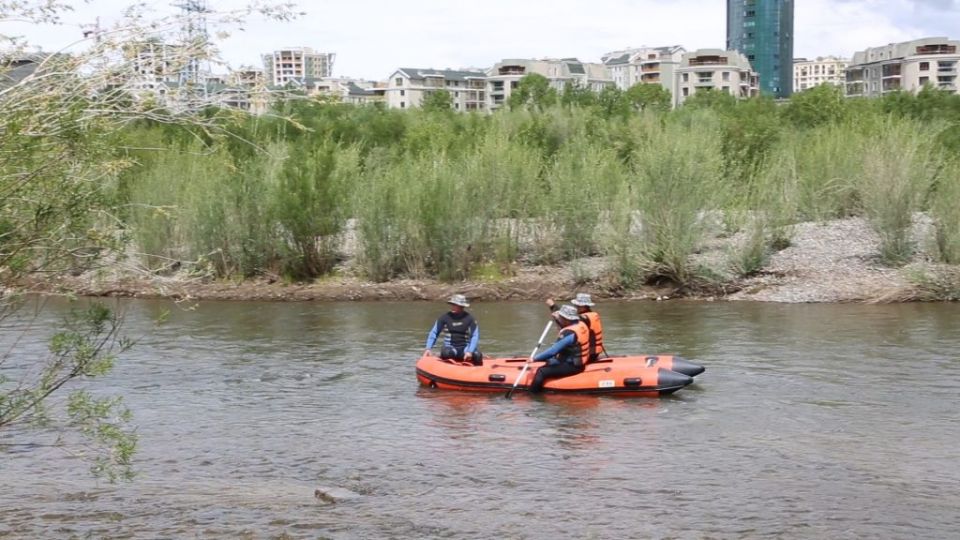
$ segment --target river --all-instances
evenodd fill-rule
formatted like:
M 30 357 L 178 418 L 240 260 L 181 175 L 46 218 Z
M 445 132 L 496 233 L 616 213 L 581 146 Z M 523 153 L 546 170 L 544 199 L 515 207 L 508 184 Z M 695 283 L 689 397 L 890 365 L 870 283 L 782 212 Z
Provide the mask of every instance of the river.
M 492 395 L 446 392 L 418 387 L 413 366 L 431 322 L 446 308 L 442 303 L 274 303 L 206 302 L 193 306 L 160 301 L 123 301 L 126 334 L 140 339 L 111 374 L 94 385 L 98 392 L 121 393 L 134 413 L 140 439 L 135 481 L 113 485 L 94 480 L 73 449 L 54 446 L 55 434 L 11 429 L 0 435 L 0 537 L 19 538 L 704 538 L 947 538 L 960 528 L 960 304 L 853 305 L 789 305 L 746 303 L 601 303 L 610 353 L 674 352 L 708 366 L 692 385 L 664 398 Z M 546 307 L 535 303 L 478 303 L 471 308 L 482 326 L 481 349 L 487 354 L 529 355 L 545 321 Z M 8 319 L 0 330 L 0 352 L 14 346 L 12 365 L 38 354 L 65 308 L 61 301 L 52 301 L 28 330 Z M 317 488 L 337 501 L 314 497 Z

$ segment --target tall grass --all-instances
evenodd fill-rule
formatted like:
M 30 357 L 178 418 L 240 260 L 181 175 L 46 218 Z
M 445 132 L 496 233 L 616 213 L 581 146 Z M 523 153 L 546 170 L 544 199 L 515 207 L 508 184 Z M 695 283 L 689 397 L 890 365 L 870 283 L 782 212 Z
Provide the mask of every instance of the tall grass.
M 708 111 L 701 111 L 678 122 L 668 122 L 658 137 L 645 142 L 636 159 L 634 185 L 637 190 L 641 224 L 640 236 L 641 252 L 650 267 L 650 278 L 664 278 L 680 284 L 688 283 L 693 276 L 688 257 L 700 247 L 705 227 L 704 211 L 715 210 L 715 204 L 724 187 L 720 174 L 722 167 L 722 156 L 717 132 L 719 125 L 716 116 Z
M 789 170 L 783 171 L 784 177 L 796 190 L 797 218 L 801 220 L 822 221 L 855 215 L 860 209 L 859 193 L 857 180 L 862 170 L 865 147 L 867 143 L 866 128 L 854 122 L 839 124 L 827 124 L 802 132 L 792 132 L 778 149 L 780 166 L 787 166 Z
M 937 152 L 931 135 L 917 126 L 913 121 L 889 119 L 883 127 L 882 131 L 872 136 L 864 150 L 863 173 L 858 179 L 858 189 L 863 202 L 864 212 L 871 225 L 880 238 L 880 257 L 886 264 L 899 265 L 910 259 L 915 247 L 910 235 L 914 212 L 918 210 L 932 183 L 937 170 Z
M 357 269 L 367 278 L 379 281 L 407 277 L 461 280 L 497 267 L 507 274 L 518 261 L 552 264 L 592 255 L 608 255 L 610 286 L 627 287 L 658 279 L 687 284 L 698 277 L 689 260 L 701 248 L 707 228 L 720 220 L 746 240 L 732 256 L 736 272 L 747 275 L 762 268 L 772 252 L 789 244 L 795 222 L 864 215 L 882 238 L 882 259 L 896 265 L 913 253 L 908 230 L 914 211 L 930 211 L 935 219 L 939 257 L 946 262 L 960 261 L 957 164 L 942 168 L 932 127 L 901 115 L 888 115 L 870 104 L 838 102 L 849 109 L 802 122 L 766 102 L 726 108 L 687 108 L 663 114 L 606 115 L 587 107 L 556 107 L 537 112 L 518 110 L 483 116 L 297 104 L 285 111 L 298 121 L 294 127 L 266 118 L 248 120 L 239 127 L 243 140 L 171 136 L 165 127 L 139 126 L 128 133 L 132 146 L 164 148 L 159 152 L 137 156 L 140 164 L 124 176 L 130 228 L 147 265 L 160 271 L 175 261 L 201 261 L 219 277 L 250 276 L 273 272 L 304 280 L 328 273 L 343 259 L 343 223 L 356 220 Z
M 960 264 L 960 159 L 955 159 L 944 166 L 939 175 L 932 196 L 931 213 L 934 220 L 936 253 L 941 262 L 949 264 Z

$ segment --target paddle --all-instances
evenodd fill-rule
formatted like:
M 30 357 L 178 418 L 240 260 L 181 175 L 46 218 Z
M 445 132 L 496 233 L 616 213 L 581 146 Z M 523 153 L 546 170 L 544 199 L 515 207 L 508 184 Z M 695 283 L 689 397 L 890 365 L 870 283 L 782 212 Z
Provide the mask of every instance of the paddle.
M 552 318 L 545 327 L 536 346 L 516 379 L 512 387 L 507 392 L 505 395 L 505 399 L 510 399 L 513 392 L 517 387 L 520 381 L 523 377 L 526 371 L 532 362 L 534 357 L 541 346 L 553 322 Z

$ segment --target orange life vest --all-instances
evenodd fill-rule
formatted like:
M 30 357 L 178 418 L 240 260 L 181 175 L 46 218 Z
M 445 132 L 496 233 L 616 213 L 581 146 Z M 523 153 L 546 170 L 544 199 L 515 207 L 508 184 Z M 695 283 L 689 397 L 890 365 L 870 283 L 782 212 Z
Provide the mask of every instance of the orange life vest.
M 589 348 L 590 360 L 594 361 L 598 358 L 601 351 L 605 351 L 603 344 L 603 332 L 602 325 L 599 314 L 593 311 L 588 311 L 581 314 L 581 319 L 587 326 L 589 330 Z
M 559 330 L 558 337 L 560 339 L 564 338 L 566 333 L 574 333 L 576 341 L 574 345 L 564 351 L 564 359 L 571 358 L 575 359 L 579 358 L 581 366 L 586 366 L 590 359 L 590 330 L 583 321 L 579 321 L 564 327 Z

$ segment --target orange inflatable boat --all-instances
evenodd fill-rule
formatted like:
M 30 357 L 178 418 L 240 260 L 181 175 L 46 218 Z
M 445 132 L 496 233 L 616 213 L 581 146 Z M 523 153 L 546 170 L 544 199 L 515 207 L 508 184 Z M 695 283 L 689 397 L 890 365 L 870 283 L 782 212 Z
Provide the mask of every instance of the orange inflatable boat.
M 590 364 L 579 374 L 547 381 L 544 387 L 544 392 L 594 394 L 653 397 L 672 393 L 692 383 L 692 376 L 667 369 L 667 365 L 673 365 L 675 357 L 669 355 L 649 356 L 624 356 L 604 358 Z M 422 385 L 442 389 L 497 392 L 510 390 L 522 371 L 527 358 L 485 358 L 482 366 L 464 365 L 447 361 L 431 355 L 421 357 L 416 364 L 417 377 Z M 532 382 L 536 370 L 544 362 L 533 362 L 518 384 L 517 390 L 526 390 Z M 702 367 L 679 359 L 676 363 L 680 367 L 695 366 L 697 373 L 704 371 Z

